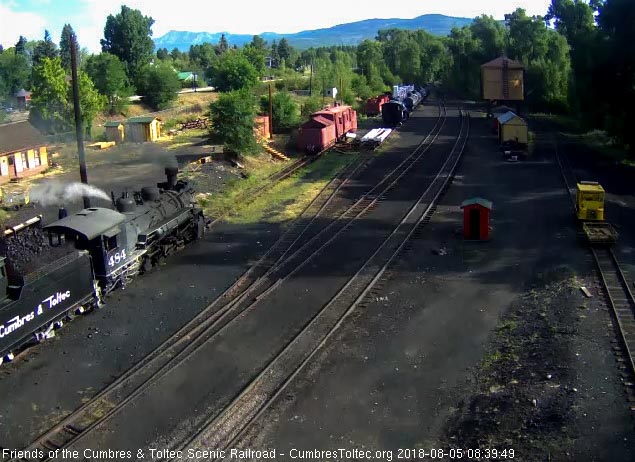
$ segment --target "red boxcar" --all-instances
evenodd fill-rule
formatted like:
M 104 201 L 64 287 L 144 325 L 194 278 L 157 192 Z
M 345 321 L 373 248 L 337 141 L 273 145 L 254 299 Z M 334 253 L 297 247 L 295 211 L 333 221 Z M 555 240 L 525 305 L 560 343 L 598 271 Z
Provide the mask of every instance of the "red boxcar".
M 312 114 L 311 118 L 318 116 L 323 117 L 334 122 L 336 126 L 336 134 L 337 140 L 341 138 L 347 133 L 357 129 L 357 119 L 356 112 L 349 106 L 334 106 Z
M 376 96 L 368 99 L 366 103 L 365 111 L 367 116 L 375 116 L 381 113 L 381 108 L 385 102 L 391 101 L 389 95 L 379 95 L 381 96 Z
M 346 133 L 357 130 L 357 117 L 356 112 L 349 106 L 334 106 L 312 114 L 310 121 L 302 125 L 298 134 L 298 147 L 303 150 L 313 153 L 319 152 L 327 148 L 343 137 Z
M 302 150 L 313 154 L 317 153 L 334 144 L 337 138 L 335 125 L 332 121 L 320 116 L 316 116 L 301 126 L 298 133 L 298 148 Z

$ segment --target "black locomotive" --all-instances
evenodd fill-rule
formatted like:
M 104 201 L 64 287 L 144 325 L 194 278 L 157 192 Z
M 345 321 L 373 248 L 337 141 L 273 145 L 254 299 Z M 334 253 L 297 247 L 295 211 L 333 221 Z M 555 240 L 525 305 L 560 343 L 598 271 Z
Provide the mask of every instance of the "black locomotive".
M 410 113 L 426 98 L 428 93 L 426 89 L 419 86 L 410 85 L 406 86 L 397 86 L 393 87 L 392 97 L 390 101 L 382 105 L 381 109 L 383 122 L 388 126 L 395 127 L 408 120 Z
M 115 210 L 97 207 L 85 209 L 43 227 L 53 248 L 70 247 L 68 254 L 26 274 L 20 274 L 5 257 L 0 257 L 0 294 L 3 298 L 0 304 L 0 362 L 13 359 L 13 352 L 31 340 L 40 341 L 53 335 L 54 328 L 61 326 L 65 317 L 100 305 L 104 297 L 116 287 L 125 284 L 137 274 L 149 270 L 161 258 L 190 242 L 203 236 L 206 223 L 202 210 L 195 206 L 194 190 L 188 182 L 176 179 L 178 169 L 166 168 L 167 181 L 154 187 L 145 187 L 131 197 L 125 195 L 114 201 Z

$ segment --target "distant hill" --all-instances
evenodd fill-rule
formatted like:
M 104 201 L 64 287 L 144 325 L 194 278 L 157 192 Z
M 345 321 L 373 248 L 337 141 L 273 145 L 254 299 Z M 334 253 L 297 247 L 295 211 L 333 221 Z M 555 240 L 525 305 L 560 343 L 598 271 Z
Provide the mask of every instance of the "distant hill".
M 435 14 L 430 14 L 411 19 L 372 19 L 338 25 L 330 28 L 304 31 L 291 34 L 281 34 L 269 32 L 258 34 L 270 43 L 274 40 L 278 41 L 284 36 L 292 46 L 301 49 L 320 46 L 341 45 L 356 45 L 366 39 L 374 39 L 378 30 L 393 28 L 412 30 L 421 29 L 435 35 L 447 35 L 453 27 L 460 27 L 471 24 L 472 19 L 446 16 Z M 228 32 L 204 32 L 171 31 L 154 40 L 156 48 L 166 48 L 170 50 L 177 48 L 182 51 L 188 51 L 191 44 L 199 44 L 207 42 L 217 44 L 223 33 L 230 45 L 241 46 L 251 41 L 253 35 L 239 34 L 232 34 Z

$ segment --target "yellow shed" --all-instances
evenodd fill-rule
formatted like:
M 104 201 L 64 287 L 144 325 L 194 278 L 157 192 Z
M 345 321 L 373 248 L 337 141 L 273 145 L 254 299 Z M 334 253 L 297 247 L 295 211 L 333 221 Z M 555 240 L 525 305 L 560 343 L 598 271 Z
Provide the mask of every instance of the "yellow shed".
M 104 124 L 106 136 L 106 141 L 113 141 L 119 144 L 124 142 L 125 136 L 125 128 L 123 123 L 119 121 L 109 121 Z
M 528 129 L 526 121 L 513 112 L 509 111 L 501 115 L 497 118 L 498 124 L 498 128 L 499 142 L 502 143 L 509 141 L 519 143 L 524 145 L 528 144 Z
M 520 62 L 504 57 L 500 57 L 481 66 L 481 74 L 482 96 L 484 100 L 497 101 L 524 101 L 524 67 Z
M 158 140 L 161 135 L 161 119 L 153 116 L 144 116 L 140 117 L 135 117 L 127 120 L 126 136 L 128 141 L 135 142 L 153 142 Z

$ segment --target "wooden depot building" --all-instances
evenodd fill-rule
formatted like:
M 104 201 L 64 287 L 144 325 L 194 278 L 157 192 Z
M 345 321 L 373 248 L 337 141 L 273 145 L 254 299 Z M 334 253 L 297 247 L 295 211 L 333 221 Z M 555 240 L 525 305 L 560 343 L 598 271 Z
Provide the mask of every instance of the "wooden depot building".
M 28 122 L 18 122 L 2 125 L 0 125 L 0 184 L 7 183 L 13 178 L 20 178 L 29 176 L 40 173 L 45 170 L 48 166 L 47 140 L 35 127 Z

